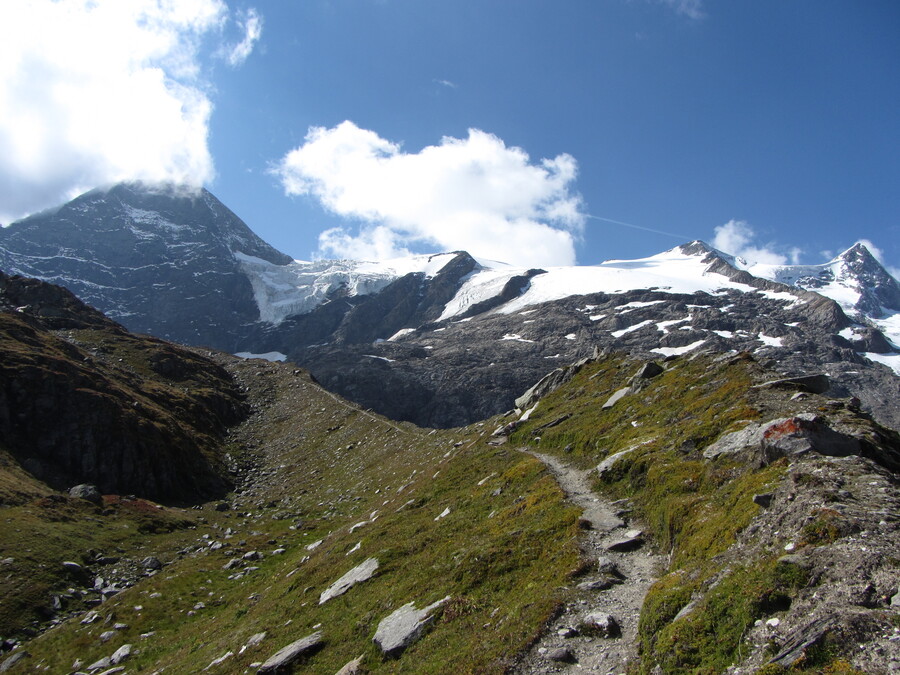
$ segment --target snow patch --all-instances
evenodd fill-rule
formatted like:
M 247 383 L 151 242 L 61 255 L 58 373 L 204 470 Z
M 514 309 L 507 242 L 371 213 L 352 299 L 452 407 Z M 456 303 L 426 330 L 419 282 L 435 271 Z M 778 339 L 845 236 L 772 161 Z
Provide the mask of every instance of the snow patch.
M 412 328 L 405 328 L 397 331 L 395 334 L 388 338 L 388 341 L 395 341 L 400 339 L 403 337 L 412 333 L 415 333 L 416 329 Z
M 287 357 L 284 353 L 273 351 L 272 352 L 262 353 L 240 352 L 234 354 L 234 356 L 244 359 L 260 359 L 272 362 L 282 362 L 286 361 Z
M 512 333 L 507 333 L 499 340 L 504 341 L 516 341 L 528 343 L 533 343 L 534 340 L 527 339 L 518 334 Z
M 880 363 L 889 367 L 898 375 L 900 375 L 900 354 L 895 353 L 891 354 L 867 353 L 862 353 L 865 357 L 872 361 Z
M 691 317 L 690 316 L 680 319 L 664 321 L 656 323 L 657 329 L 664 333 L 669 333 L 671 327 L 681 323 L 683 323 L 691 321 Z
M 622 313 L 626 313 L 634 310 L 635 309 L 646 307 L 662 303 L 665 301 L 663 300 L 656 300 L 654 301 L 636 301 L 627 303 L 616 307 L 615 311 Z
M 783 339 L 779 337 L 773 337 L 767 336 L 763 334 L 760 334 L 756 337 L 761 341 L 767 346 L 772 347 L 783 347 Z
M 651 350 L 653 352 L 658 353 L 664 356 L 673 356 L 682 355 L 695 349 L 705 343 L 705 339 L 700 340 L 685 346 L 679 347 L 661 347 Z
M 629 333 L 640 329 L 651 324 L 657 323 L 652 320 L 646 320 L 623 329 L 611 332 L 612 336 L 617 338 Z

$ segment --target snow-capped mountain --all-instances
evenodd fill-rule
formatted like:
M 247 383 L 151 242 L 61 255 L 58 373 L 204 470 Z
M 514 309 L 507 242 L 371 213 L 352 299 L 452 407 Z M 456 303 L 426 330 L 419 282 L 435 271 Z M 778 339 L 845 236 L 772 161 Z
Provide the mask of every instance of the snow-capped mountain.
M 509 409 L 518 395 L 552 369 L 604 349 L 643 353 L 654 359 L 706 351 L 750 353 L 773 362 L 786 373 L 828 372 L 836 395 L 855 394 L 886 423 L 900 427 L 900 414 L 893 402 L 900 393 L 900 379 L 883 365 L 900 372 L 897 283 L 864 248 L 858 245 L 827 265 L 798 267 L 751 266 L 696 241 L 641 260 L 612 260 L 593 266 L 526 269 L 474 258 L 463 251 L 377 262 L 343 261 L 295 261 L 269 247 L 210 193 L 131 185 L 93 191 L 54 211 L 31 217 L 0 231 L 0 269 L 39 278 L 65 286 L 130 329 L 235 352 L 287 358 L 309 368 L 322 383 L 349 398 L 390 416 L 432 426 L 454 426 Z
M 289 263 L 291 259 L 262 241 L 234 214 L 209 192 L 171 185 L 150 185 L 129 183 L 91 191 L 58 208 L 34 215 L 0 229 L 0 269 L 62 285 L 134 332 L 147 333 L 189 344 L 212 344 L 226 348 L 235 346 L 240 327 L 258 320 L 259 314 L 251 286 L 235 255 L 247 255 L 274 265 Z
M 863 244 L 857 244 L 831 261 L 820 265 L 804 265 L 782 266 L 757 264 L 749 265 L 740 260 L 737 264 L 756 276 L 814 291 L 835 300 L 856 323 L 841 333 L 843 337 L 853 340 L 870 334 L 870 328 L 874 327 L 890 341 L 891 345 L 882 345 L 881 350 L 869 354 L 870 358 L 884 362 L 900 372 L 900 366 L 896 358 L 880 356 L 900 347 L 900 285 L 877 260 Z

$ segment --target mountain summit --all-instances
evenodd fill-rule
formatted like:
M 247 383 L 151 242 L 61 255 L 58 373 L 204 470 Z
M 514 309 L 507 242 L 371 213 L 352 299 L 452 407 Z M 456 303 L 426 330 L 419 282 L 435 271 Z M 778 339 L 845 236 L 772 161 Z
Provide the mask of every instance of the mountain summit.
M 817 292 L 835 299 L 845 310 L 859 318 L 883 319 L 896 312 L 900 312 L 900 285 L 872 254 L 864 244 L 858 243 L 829 262 L 818 265 L 793 265 L 789 266 L 756 264 L 742 266 L 754 275 Z
M 133 330 L 190 344 L 210 343 L 227 348 L 239 326 L 258 320 L 258 311 L 249 280 L 240 270 L 237 255 L 249 255 L 275 265 L 288 263 L 291 259 L 265 243 L 239 218 L 207 190 L 168 184 L 123 183 L 89 192 L 56 209 L 36 214 L 0 229 L 0 269 L 63 285 L 87 302 Z
M 854 395 L 884 423 L 900 427 L 900 413 L 892 402 L 899 393 L 900 293 L 896 282 L 861 244 L 819 266 L 751 265 L 697 240 L 640 260 L 611 260 L 591 266 L 526 269 L 475 258 L 464 251 L 416 256 L 386 261 L 294 261 L 266 244 L 209 192 L 166 186 L 123 184 L 86 194 L 56 210 L 25 219 L 0 232 L 0 269 L 59 283 L 133 331 L 248 355 L 263 354 L 304 365 L 324 386 L 382 414 L 426 426 L 455 427 L 513 408 L 516 397 L 555 368 L 606 350 L 661 357 L 742 351 L 764 356 L 788 376 L 827 371 L 835 396 Z

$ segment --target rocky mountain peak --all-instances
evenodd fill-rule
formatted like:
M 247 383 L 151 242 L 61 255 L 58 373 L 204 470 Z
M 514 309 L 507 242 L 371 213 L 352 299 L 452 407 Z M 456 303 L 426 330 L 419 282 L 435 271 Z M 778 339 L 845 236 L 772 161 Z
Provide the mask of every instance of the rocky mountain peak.
M 877 317 L 883 316 L 886 310 L 900 311 L 900 285 L 875 257 L 863 243 L 857 243 L 835 259 L 840 262 L 840 271 L 838 279 L 860 293 L 860 298 L 856 305 L 859 310 Z
M 236 353 L 269 355 L 308 367 L 321 383 L 357 402 L 389 416 L 431 426 L 458 426 L 508 409 L 515 397 L 558 365 L 592 354 L 595 349 L 674 356 L 702 350 L 759 352 L 778 362 L 787 375 L 829 366 L 835 385 L 854 393 L 879 418 L 896 425 L 898 414 L 884 388 L 896 386 L 900 357 L 893 347 L 900 339 L 894 320 L 874 319 L 900 305 L 898 285 L 862 245 L 827 264 L 810 266 L 752 265 L 698 240 L 640 260 L 610 260 L 593 266 L 526 269 L 474 258 L 462 251 L 375 261 L 331 260 L 291 261 L 258 239 L 237 216 L 205 190 L 127 183 L 93 191 L 56 210 L 36 215 L 0 232 L 0 269 L 59 283 L 130 330 L 195 345 L 206 345 Z
M 831 261 L 821 265 L 768 266 L 760 265 L 753 266 L 750 271 L 755 274 L 774 279 L 816 292 L 835 297 L 844 308 L 859 318 L 881 319 L 896 311 L 900 311 L 900 285 L 872 254 L 864 244 L 858 243 Z
M 87 192 L 51 214 L 38 214 L 24 220 L 41 222 L 44 215 L 75 218 L 80 227 L 100 233 L 109 231 L 111 226 L 122 225 L 129 229 L 139 238 L 151 238 L 177 244 L 187 236 L 199 236 L 208 242 L 225 246 L 232 253 L 241 253 L 254 256 L 275 264 L 288 264 L 291 258 L 275 249 L 261 239 L 237 216 L 205 188 L 173 183 L 125 182 Z
M 259 320 L 259 311 L 251 284 L 241 267 L 240 257 L 263 261 L 271 267 L 283 266 L 292 260 L 263 241 L 236 215 L 205 189 L 173 184 L 121 183 L 87 192 L 59 208 L 35 214 L 0 230 L 0 269 L 66 286 L 80 298 L 132 330 L 191 344 L 205 344 L 234 350 L 239 327 Z
M 682 245 L 677 248 L 684 254 L 687 255 L 703 256 L 712 255 L 722 256 L 722 253 L 701 240 L 696 240 Z

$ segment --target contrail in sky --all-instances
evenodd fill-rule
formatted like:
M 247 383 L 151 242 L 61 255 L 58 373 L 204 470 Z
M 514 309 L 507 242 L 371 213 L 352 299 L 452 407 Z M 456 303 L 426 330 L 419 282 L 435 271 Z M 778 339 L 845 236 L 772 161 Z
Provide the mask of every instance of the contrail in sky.
M 596 216 L 589 214 L 585 214 L 586 217 L 592 219 L 624 226 L 635 229 L 658 234 L 680 239 L 683 241 L 688 241 L 692 238 L 685 235 L 658 230 L 612 219 Z

